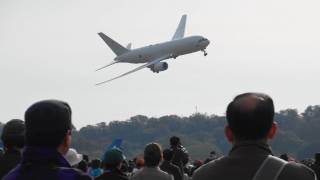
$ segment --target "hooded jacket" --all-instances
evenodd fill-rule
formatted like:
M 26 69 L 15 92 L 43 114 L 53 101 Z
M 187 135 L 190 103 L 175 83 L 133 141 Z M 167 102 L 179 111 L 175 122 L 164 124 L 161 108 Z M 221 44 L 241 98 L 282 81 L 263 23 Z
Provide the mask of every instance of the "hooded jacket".
M 57 150 L 48 148 L 38 147 L 26 147 L 23 153 L 22 158 L 22 162 L 14 169 L 7 175 L 2 180 L 91 180 L 90 177 L 75 169 L 73 169 L 65 159 Z

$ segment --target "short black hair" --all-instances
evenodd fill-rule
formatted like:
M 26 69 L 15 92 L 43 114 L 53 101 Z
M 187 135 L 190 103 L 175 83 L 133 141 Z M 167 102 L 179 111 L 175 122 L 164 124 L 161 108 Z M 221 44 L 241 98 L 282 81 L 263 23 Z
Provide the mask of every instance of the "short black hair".
M 155 143 L 150 143 L 145 147 L 144 154 L 145 165 L 148 167 L 154 167 L 158 166 L 162 158 L 162 154 L 161 147 L 159 144 Z
M 17 148 L 22 148 L 24 147 L 25 131 L 25 122 L 19 119 L 13 119 L 9 121 L 8 121 L 3 128 L 1 136 L 1 139 L 3 143 L 4 147 L 8 148 L 6 149 Z
M 167 161 L 171 161 L 173 156 L 173 151 L 170 149 L 167 149 L 163 150 L 163 159 Z
M 289 161 L 289 157 L 288 154 L 284 153 L 286 154 L 281 154 L 279 158 L 285 160 L 285 161 Z
M 170 145 L 173 146 L 177 146 L 181 144 L 180 138 L 176 136 L 172 136 L 170 139 Z
M 315 153 L 315 161 L 318 163 L 320 163 L 320 153 L 318 152 L 319 153 Z
M 26 145 L 56 148 L 62 143 L 63 139 L 69 130 L 71 131 L 72 128 L 71 115 L 72 114 L 70 106 L 65 102 L 58 100 L 46 100 L 37 102 L 29 107 L 25 113 L 26 135 Z
M 274 106 L 272 98 L 265 94 L 259 93 L 245 93 L 239 95 L 235 97 L 233 101 L 228 104 L 226 115 L 227 121 L 230 128 L 234 135 L 237 140 L 259 140 L 267 137 L 267 135 L 272 126 L 274 119 Z
M 93 159 L 91 163 L 91 167 L 94 169 L 100 168 L 101 167 L 101 163 L 102 163 L 100 159 Z

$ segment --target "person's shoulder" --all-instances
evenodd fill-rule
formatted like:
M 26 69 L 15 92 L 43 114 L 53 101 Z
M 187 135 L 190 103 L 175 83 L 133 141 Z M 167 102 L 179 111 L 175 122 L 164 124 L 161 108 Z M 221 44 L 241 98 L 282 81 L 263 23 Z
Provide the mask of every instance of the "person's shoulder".
M 171 164 L 171 168 L 176 170 L 179 171 L 181 169 L 176 165 L 171 163 L 170 166 Z
M 93 179 L 96 180 L 102 180 L 109 179 L 113 179 L 116 177 L 112 174 L 108 173 L 103 173 L 103 174 Z M 127 180 L 130 179 L 126 176 L 122 176 L 120 175 L 115 178 L 118 180 Z
M 65 176 L 74 177 L 74 180 L 92 180 L 92 178 L 88 175 L 77 169 L 73 168 L 71 168 L 59 167 L 59 171 L 61 171 L 60 175 Z
M 1 179 L 4 180 L 13 180 L 17 179 L 17 177 L 20 172 L 21 165 L 19 164 L 7 174 Z
M 289 162 L 285 167 L 279 177 L 279 180 L 285 179 L 289 179 L 293 180 L 297 179 L 311 180 L 315 180 L 315 175 L 313 171 L 314 170 L 312 170 L 306 166 L 302 164 L 294 162 Z
M 143 168 L 141 169 L 139 169 L 135 172 L 134 173 L 130 179 L 131 180 L 140 179 L 138 178 L 142 175 L 140 175 L 143 170 Z
M 171 175 L 168 173 L 164 171 L 159 168 L 158 171 L 159 174 L 161 174 L 159 175 L 163 177 L 163 179 L 167 179 L 168 180 L 172 179 L 172 175 Z

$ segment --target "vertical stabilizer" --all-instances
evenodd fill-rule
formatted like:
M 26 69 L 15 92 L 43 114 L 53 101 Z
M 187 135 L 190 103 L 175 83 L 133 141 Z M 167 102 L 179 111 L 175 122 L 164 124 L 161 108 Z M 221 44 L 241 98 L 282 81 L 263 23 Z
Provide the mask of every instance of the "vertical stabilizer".
M 187 15 L 183 15 L 181 18 L 181 19 L 174 35 L 172 39 L 173 40 L 180 39 L 184 37 L 186 23 Z
M 117 56 L 121 55 L 129 51 L 129 50 L 118 43 L 109 37 L 104 34 L 104 33 L 101 32 L 99 33 L 98 34 L 110 48 Z
M 130 43 L 125 47 L 129 50 L 133 49 L 132 48 L 132 43 Z

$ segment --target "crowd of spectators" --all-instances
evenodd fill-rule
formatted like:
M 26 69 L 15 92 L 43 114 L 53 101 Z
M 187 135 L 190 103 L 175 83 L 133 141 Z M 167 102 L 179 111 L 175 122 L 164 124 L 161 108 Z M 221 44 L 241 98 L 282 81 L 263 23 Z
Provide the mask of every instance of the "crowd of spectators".
M 145 146 L 143 156 L 128 160 L 120 147 L 109 147 L 100 159 L 90 160 L 88 156 L 78 153 L 76 149 L 70 148 L 72 139 L 72 111 L 70 106 L 65 102 L 57 100 L 46 100 L 34 103 L 26 110 L 24 120 L 14 119 L 10 121 L 4 126 L 1 137 L 4 147 L 0 152 L 0 179 L 7 180 L 88 180 L 93 179 L 102 180 L 201 180 L 222 179 L 227 180 L 236 179 L 245 180 L 249 179 L 258 180 L 266 179 L 273 180 L 316 180 L 320 175 L 320 154 L 316 154 L 314 160 L 310 159 L 299 162 L 287 154 L 283 154 L 278 158 L 273 155 L 269 142 L 276 134 L 277 126 L 274 122 L 274 109 L 273 100 L 267 95 L 259 93 L 247 93 L 236 96 L 227 106 L 227 125 L 225 129 L 225 137 L 233 145 L 228 155 L 223 156 L 212 150 L 206 160 L 191 160 L 187 150 L 183 145 L 179 137 L 175 136 L 171 137 L 169 141 L 170 148 L 162 149 L 161 145 L 155 142 L 151 142 Z

